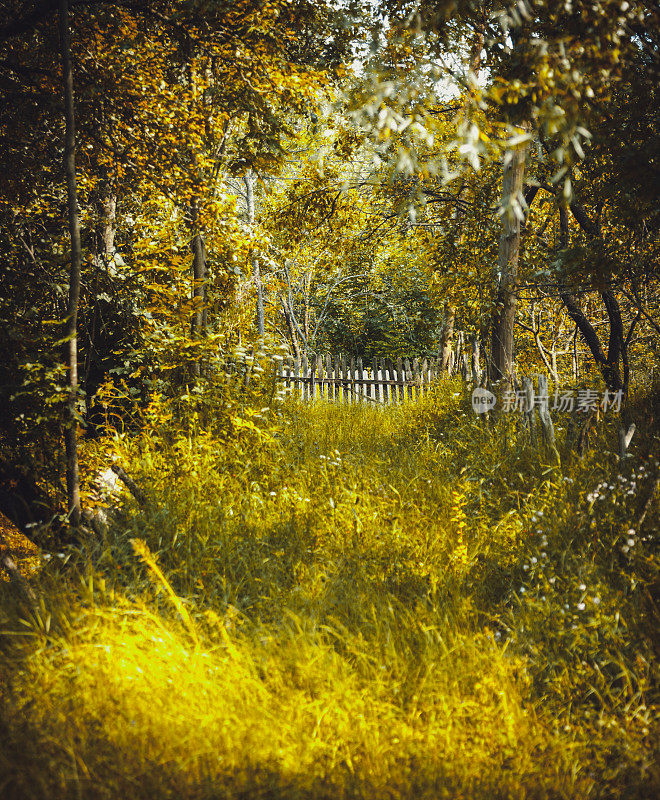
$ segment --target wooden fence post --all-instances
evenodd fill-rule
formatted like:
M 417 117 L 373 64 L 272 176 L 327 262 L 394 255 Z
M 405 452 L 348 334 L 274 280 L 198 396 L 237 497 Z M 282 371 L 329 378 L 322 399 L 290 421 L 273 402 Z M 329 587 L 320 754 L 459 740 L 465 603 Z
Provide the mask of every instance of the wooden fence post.
M 405 358 L 403 364 L 404 362 L 404 380 L 405 384 L 407 384 L 404 388 L 404 398 L 406 395 L 408 399 L 412 399 L 414 395 L 414 390 L 412 385 L 413 377 L 410 361 L 408 358 Z
M 348 370 L 349 368 L 349 402 L 355 403 L 357 399 L 356 395 L 355 380 L 355 358 L 351 357 L 349 361 Z
M 328 400 L 334 400 L 334 387 L 332 381 L 332 377 L 333 363 L 332 359 L 330 355 L 326 355 L 325 360 L 325 377 L 327 389 L 326 391 Z
M 379 380 L 379 364 L 378 360 L 375 356 L 372 361 L 373 378 L 374 382 L 373 387 L 373 397 L 376 402 L 380 402 L 380 387 L 378 382 Z
M 536 443 L 535 422 L 534 418 L 535 414 L 534 389 L 533 383 L 531 378 L 525 377 L 522 384 L 525 397 L 525 414 L 530 433 L 531 442 Z
M 543 375 L 538 375 L 538 392 L 539 400 L 538 411 L 543 433 L 543 437 L 547 445 L 552 452 L 559 466 L 560 462 L 560 457 L 556 445 L 554 428 L 549 409 L 548 384 L 547 376 Z
M 340 373 L 341 379 L 342 397 L 344 404 L 350 401 L 348 389 L 348 380 L 347 365 L 346 356 L 342 354 L 340 361 L 341 365 L 341 369 Z
M 398 357 L 396 363 L 396 379 L 397 383 L 396 388 L 399 402 L 403 403 L 405 400 L 405 388 L 404 384 L 405 378 L 403 367 L 403 362 L 401 357 Z
M 430 387 L 430 372 L 427 358 L 425 357 L 421 361 L 422 385 L 422 395 L 428 394 Z
M 360 402 L 364 402 L 366 395 L 368 397 L 367 388 L 364 382 L 364 374 L 363 361 L 361 357 L 358 357 L 357 362 L 357 374 L 360 388 L 359 389 L 358 398 Z
M 321 355 L 317 354 L 315 358 L 315 371 L 317 380 L 318 388 L 318 395 L 320 400 L 324 399 L 323 398 L 323 360 Z

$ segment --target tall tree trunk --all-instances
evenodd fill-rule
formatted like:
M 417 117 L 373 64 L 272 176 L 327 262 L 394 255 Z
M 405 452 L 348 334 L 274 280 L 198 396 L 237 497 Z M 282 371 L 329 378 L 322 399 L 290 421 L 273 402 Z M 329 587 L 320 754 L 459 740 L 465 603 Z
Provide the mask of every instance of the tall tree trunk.
M 505 211 L 503 215 L 503 227 L 500 239 L 498 265 L 498 283 L 496 305 L 493 313 L 492 336 L 492 371 L 491 380 L 496 381 L 511 377 L 514 351 L 514 328 L 518 302 L 517 293 L 518 269 L 522 221 L 519 213 L 514 213 L 522 192 L 526 149 L 524 146 L 506 152 L 504 160 L 502 202 Z
M 193 315 L 191 325 L 191 335 L 194 340 L 202 339 L 207 322 L 206 296 L 206 250 L 204 240 L 200 232 L 195 232 L 191 241 L 191 248 L 193 255 L 193 288 L 192 292 L 193 306 Z M 192 366 L 192 372 L 195 377 L 201 376 L 201 362 L 197 359 Z
M 116 210 L 117 196 L 114 175 L 108 175 L 103 185 L 101 195 L 97 203 L 99 220 L 95 233 L 95 276 L 92 284 L 91 301 L 93 307 L 84 366 L 84 393 L 86 408 L 85 420 L 88 432 L 94 431 L 95 425 L 91 415 L 92 400 L 97 391 L 104 374 L 103 369 L 98 364 L 96 345 L 96 339 L 99 327 L 99 306 L 96 296 L 98 292 L 98 277 L 102 270 L 106 271 L 110 262 L 114 257 L 114 242 L 116 231 Z
M 191 218 L 192 239 L 190 245 L 193 256 L 193 287 L 192 291 L 193 311 L 191 326 L 191 337 L 196 340 L 201 339 L 204 334 L 207 322 L 207 312 L 206 308 L 207 296 L 206 279 L 207 275 L 206 264 L 206 249 L 204 239 L 199 227 L 199 220 L 197 199 L 193 199 L 190 210 Z M 192 367 L 193 375 L 197 377 L 201 376 L 201 365 L 199 361 L 195 361 Z
M 68 0 L 60 0 L 59 15 L 60 48 L 62 65 L 65 119 L 66 123 L 64 164 L 67 188 L 69 226 L 71 242 L 71 255 L 68 305 L 65 332 L 67 342 L 68 396 L 64 435 L 65 439 L 68 510 L 70 524 L 77 528 L 80 523 L 80 499 L 77 442 L 77 413 L 76 409 L 78 388 L 77 339 L 77 320 L 81 278 L 81 244 L 75 170 L 75 126 L 73 78 L 70 56 L 69 15 Z
M 256 286 L 257 302 L 256 317 L 258 334 L 260 338 L 264 338 L 265 332 L 265 318 L 263 294 L 263 289 L 258 258 L 253 253 L 252 258 L 252 264 L 253 278 Z M 254 174 L 250 168 L 244 177 L 244 182 L 246 189 L 246 200 L 248 215 L 248 221 L 251 227 L 254 223 L 255 217 L 254 192 Z

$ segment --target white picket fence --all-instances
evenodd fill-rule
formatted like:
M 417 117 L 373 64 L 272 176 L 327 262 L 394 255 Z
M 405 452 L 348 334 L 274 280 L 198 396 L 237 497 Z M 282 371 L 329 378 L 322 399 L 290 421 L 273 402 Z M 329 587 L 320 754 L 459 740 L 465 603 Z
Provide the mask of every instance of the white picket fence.
M 377 403 L 394 403 L 417 398 L 428 392 L 431 384 L 438 376 L 439 365 L 437 359 L 417 359 L 399 358 L 395 361 L 388 359 L 373 359 L 370 364 L 365 365 L 362 359 L 318 355 L 309 360 L 305 357 L 284 359 L 278 366 L 278 378 L 297 395 L 304 399 L 325 399 L 350 403 L 368 400 Z

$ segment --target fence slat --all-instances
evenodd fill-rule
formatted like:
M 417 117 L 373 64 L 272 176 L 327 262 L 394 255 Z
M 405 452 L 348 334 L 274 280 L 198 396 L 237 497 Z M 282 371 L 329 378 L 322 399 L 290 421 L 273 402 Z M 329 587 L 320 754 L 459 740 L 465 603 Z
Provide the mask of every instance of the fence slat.
M 391 383 L 386 383 L 389 402 L 396 404 L 398 397 L 397 387 Z M 396 372 L 394 363 L 391 359 L 387 359 L 386 362 L 388 380 L 396 381 Z
M 398 357 L 396 363 L 396 377 L 398 384 L 397 388 L 398 392 L 398 399 L 401 404 L 405 401 L 405 376 L 402 357 Z
M 334 400 L 335 396 L 334 391 L 334 387 L 332 383 L 332 376 L 333 364 L 331 355 L 326 355 L 325 360 L 325 366 L 327 386 L 327 400 Z
M 373 398 L 377 403 L 380 402 L 380 388 L 378 383 L 379 377 L 380 379 L 378 360 L 375 356 L 372 360 L 372 368 L 374 384 L 373 385 Z
M 405 358 L 403 364 L 404 362 L 404 379 L 406 386 L 404 390 L 404 396 L 407 396 L 408 399 L 413 399 L 413 374 L 409 358 Z
M 360 402 L 364 401 L 366 393 L 366 386 L 364 382 L 364 376 L 363 361 L 361 357 L 358 357 L 357 362 L 357 375 L 358 387 L 357 391 L 358 393 L 357 398 Z
M 323 386 L 322 382 L 323 374 L 322 358 L 320 354 L 314 357 L 314 367 L 316 379 L 316 384 L 318 388 L 318 398 L 323 400 Z
M 301 390 L 301 394 L 304 399 L 308 400 L 310 397 L 310 388 L 311 390 L 309 379 L 308 360 L 305 354 L 303 354 L 301 360 L 301 375 L 303 380 Z
M 355 358 L 351 356 L 349 366 L 349 379 L 350 383 L 349 388 L 349 402 L 355 403 L 357 401 L 355 380 L 356 372 Z
M 298 356 L 296 356 L 293 362 L 294 376 L 294 380 L 293 384 L 294 388 L 294 394 L 298 395 L 301 385 L 299 380 L 300 374 L 300 360 Z

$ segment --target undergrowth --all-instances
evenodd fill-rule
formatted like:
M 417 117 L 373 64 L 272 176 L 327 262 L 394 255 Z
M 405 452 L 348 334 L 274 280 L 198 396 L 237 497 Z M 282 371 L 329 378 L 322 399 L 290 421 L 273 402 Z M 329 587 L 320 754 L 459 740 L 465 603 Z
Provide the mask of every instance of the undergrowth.
M 142 433 L 90 445 L 89 463 L 110 446 L 148 498 L 142 506 L 126 494 L 109 530 L 53 557 L 42 573 L 38 603 L 30 608 L 4 590 L 2 606 L 0 794 L 11 797 L 333 798 L 561 798 L 652 797 L 660 787 L 654 747 L 658 740 L 657 685 L 657 499 L 648 501 L 659 470 L 651 431 L 622 466 L 611 452 L 616 433 L 614 420 L 599 423 L 587 453 L 577 458 L 569 430 L 558 429 L 561 468 L 510 414 L 486 423 L 471 413 L 462 384 L 446 380 L 429 398 L 399 407 L 288 402 L 210 420 L 192 412 L 184 419 L 154 403 Z

